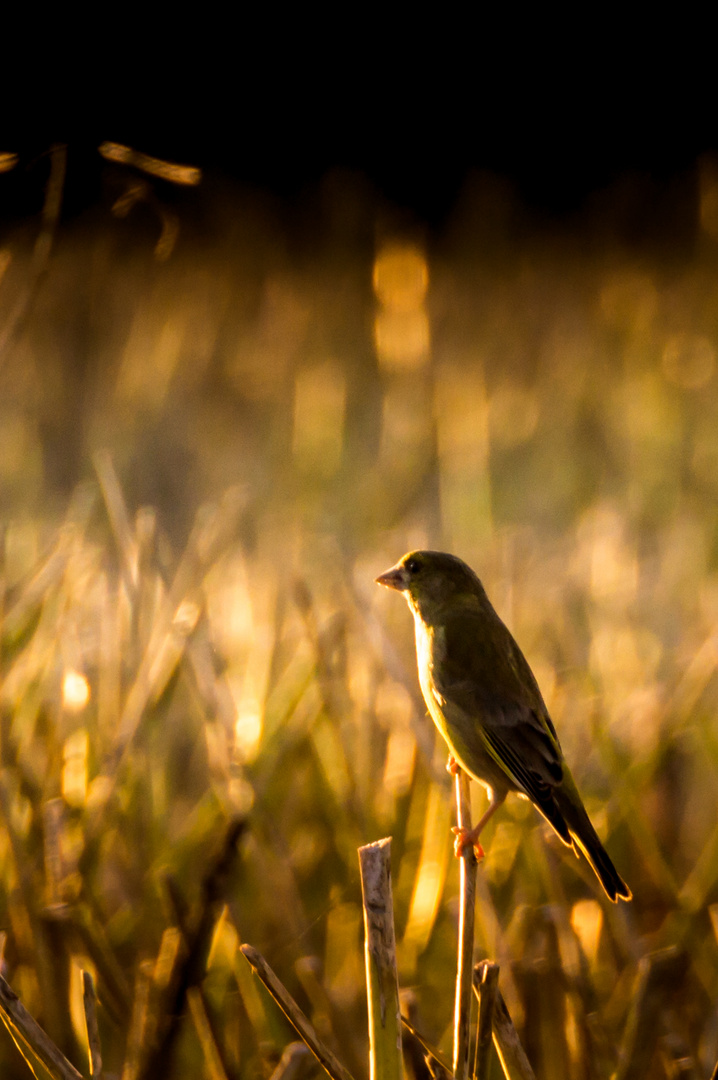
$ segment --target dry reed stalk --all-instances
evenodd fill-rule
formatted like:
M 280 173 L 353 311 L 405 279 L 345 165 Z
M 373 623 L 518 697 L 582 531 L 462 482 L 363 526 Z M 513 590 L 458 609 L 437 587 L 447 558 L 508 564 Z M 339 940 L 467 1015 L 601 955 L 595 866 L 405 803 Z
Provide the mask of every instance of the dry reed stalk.
M 524 1051 L 497 983 L 493 1011 L 493 1040 L 506 1080 L 537 1080 Z M 473 983 L 474 991 L 480 999 L 482 984 L 485 970 L 492 962 L 483 960 L 474 969 Z
M 487 1080 L 490 1072 L 490 1051 L 492 1043 L 493 1022 L 498 985 L 499 965 L 485 960 L 482 967 L 481 980 L 478 987 L 479 1007 L 479 1015 L 477 1027 L 476 1048 L 476 1062 L 474 1072 L 475 1080 Z
M 365 928 L 365 952 L 369 1023 L 370 1057 L 370 1080 L 402 1080 L 403 1074 L 401 1031 L 390 865 L 391 839 L 386 838 L 359 848 Z

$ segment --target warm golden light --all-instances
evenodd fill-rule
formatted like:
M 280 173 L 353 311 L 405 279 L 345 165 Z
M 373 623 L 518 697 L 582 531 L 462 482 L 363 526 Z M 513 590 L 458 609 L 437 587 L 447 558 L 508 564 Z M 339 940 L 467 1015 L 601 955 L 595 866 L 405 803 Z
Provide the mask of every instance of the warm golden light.
M 500 447 L 513 447 L 528 441 L 535 433 L 539 418 L 539 406 L 538 395 L 533 391 L 512 381 L 506 381 L 495 389 L 488 400 L 490 438 L 492 443 Z
M 431 423 L 431 402 L 428 387 L 388 386 L 383 396 L 381 424 L 381 459 L 386 468 L 395 473 L 405 473 L 411 475 L 431 451 L 429 432 Z
M 223 655 L 229 656 L 238 654 L 252 638 L 255 622 L 245 560 L 240 552 L 232 552 L 217 564 L 205 578 L 204 589 L 208 617 L 212 630 L 213 638 Z
M 157 318 L 157 313 L 140 308 L 134 320 L 125 347 L 116 387 L 117 399 L 123 404 L 144 404 L 158 408 L 165 399 L 181 357 L 187 331 L 186 316 L 180 312 L 174 312 L 172 317 L 161 320 Z
M 434 408 L 440 471 L 440 498 L 445 531 L 454 546 L 460 546 L 475 541 L 490 530 L 491 518 L 489 460 L 489 415 L 483 372 L 480 364 L 444 364 L 437 373 Z
M 73 1030 L 80 1046 L 88 1053 L 87 1025 L 84 1004 L 83 970 L 88 971 L 88 961 L 84 956 L 81 965 L 77 958 L 71 957 L 69 976 L 69 995 L 70 1017 Z M 96 973 L 93 974 L 96 979 Z
M 378 254 L 374 264 L 373 283 L 376 296 L 383 306 L 397 309 L 410 310 L 420 306 L 425 300 L 429 282 L 428 267 L 423 253 L 418 247 L 395 244 L 384 247 Z
M 465 468 L 484 468 L 488 452 L 488 403 L 482 368 L 479 364 L 463 364 L 446 364 L 441 367 L 437 375 L 435 398 L 435 411 L 439 457 L 443 460 Z
M 81 712 L 88 704 L 90 697 L 90 688 L 87 678 L 80 672 L 69 668 L 64 674 L 62 684 L 62 703 L 65 710 L 72 713 Z
M 619 270 L 609 276 L 600 292 L 599 299 L 601 313 L 606 322 L 614 328 L 626 331 L 630 337 L 632 344 L 646 339 L 653 325 L 659 310 L 659 294 L 652 277 L 648 274 L 632 270 Z
M 419 864 L 416 871 L 406 928 L 401 945 L 403 963 L 410 968 L 415 964 L 417 958 L 427 946 L 437 918 L 448 867 L 450 851 L 449 834 L 447 828 L 447 804 L 445 794 L 436 784 L 431 784 L 423 826 Z
M 592 598 L 599 604 L 619 609 L 623 609 L 631 603 L 636 594 L 638 586 L 638 556 L 626 533 L 625 519 L 609 504 L 597 504 L 583 518 L 578 529 L 579 543 L 587 554 L 589 562 L 589 581 Z
M 375 701 L 375 711 L 380 724 L 388 730 L 399 728 L 409 728 L 413 712 L 413 706 L 410 695 L 404 686 L 392 679 L 384 679 L 378 688 Z
M 24 576 L 29 574 L 36 561 L 38 552 L 38 529 L 36 524 L 26 517 L 6 523 L 4 537 L 4 569 L 6 581 L 11 586 Z
M 238 934 L 231 920 L 226 905 L 215 925 L 206 965 L 208 970 L 213 966 L 223 966 L 231 969 L 233 961 L 240 943 Z
M 201 168 L 183 165 L 156 158 L 121 144 L 110 142 L 103 142 L 98 149 L 101 155 L 108 160 L 127 165 L 165 180 L 184 186 L 195 186 L 200 183 L 202 176 Z
M 711 925 L 716 942 L 718 945 L 718 903 L 711 903 L 708 909 L 711 922 Z
M 382 249 L 377 256 L 374 266 L 373 280 L 374 288 L 380 306 L 375 318 L 374 336 L 377 355 L 381 364 L 388 370 L 411 370 L 425 364 L 429 358 L 430 338 L 429 320 L 424 305 L 429 279 L 427 262 L 423 254 L 416 246 L 392 244 Z
M 178 927 L 168 927 L 163 932 L 157 957 L 155 961 L 153 973 L 153 980 L 158 990 L 163 990 L 168 984 L 174 970 L 177 955 L 183 943 L 182 933 Z
M 22 475 L 26 486 L 30 483 L 34 483 L 42 474 L 41 446 L 36 426 L 20 413 L 5 411 L 0 429 L 0 484 L 7 488 L 12 484 L 13 478 Z
M 343 903 L 331 908 L 327 915 L 326 924 L 326 938 L 324 966 L 324 979 L 332 1000 L 337 1002 L 340 1007 L 349 1007 L 358 995 L 363 975 L 363 956 L 361 947 L 362 911 L 358 904 L 352 903 Z
M 201 613 L 200 605 L 193 599 L 185 598 L 179 605 L 173 618 L 173 627 L 184 637 L 188 636 L 194 630 Z
M 591 822 L 634 899 L 617 907 L 604 898 L 587 862 L 565 850 L 531 802 L 511 793 L 481 836 L 485 854 L 477 873 L 475 956 L 500 963 L 499 987 L 537 1076 L 608 1074 L 629 1044 L 637 975 L 674 945 L 690 968 L 677 1010 L 669 999 L 643 1050 L 668 1071 L 679 1038 L 706 1077 L 715 1063 L 714 998 L 718 973 L 718 157 L 668 186 L 654 176 L 644 203 L 633 186 L 594 197 L 555 230 L 501 181 L 480 190 L 471 179 L 449 217 L 416 226 L 361 177 L 335 174 L 289 200 L 220 183 L 168 193 L 167 182 L 194 177 L 118 146 L 103 146 L 101 203 L 79 214 L 62 211 L 61 153 L 40 154 L 10 175 L 19 218 L 0 242 L 0 650 L 0 955 L 6 979 L 63 1047 L 83 1045 L 80 963 L 95 961 L 105 1068 L 116 1070 L 176 1020 L 173 987 L 196 933 L 204 934 L 202 996 L 187 998 L 197 1031 L 179 1035 L 178 1071 L 269 1074 L 278 1059 L 278 1013 L 238 947 L 243 941 L 260 950 L 355 1076 L 366 1061 L 366 993 L 357 847 L 391 835 L 391 878 L 401 985 L 412 988 L 418 1029 L 449 1054 L 463 864 L 452 855 L 455 789 L 419 684 L 413 622 L 404 598 L 373 581 L 412 548 L 450 550 L 473 566 L 532 667 Z M 520 770 L 555 774 L 545 728 L 521 720 L 534 686 L 517 657 L 522 701 L 507 701 L 468 596 L 451 596 L 434 634 L 436 688 L 462 737 L 478 730 Z M 13 1040 L 0 1038 L 0 1077 L 15 1068 Z M 471 781 L 472 824 L 488 805 L 481 785 Z
M 89 739 L 87 730 L 83 728 L 72 733 L 66 740 L 63 750 L 62 793 L 64 799 L 70 806 L 84 806 L 87 796 Z
M 688 389 L 698 389 L 706 385 L 712 378 L 715 370 L 716 350 L 711 341 L 703 335 L 684 334 L 673 334 L 666 342 L 662 356 L 663 371 L 667 379 L 679 386 Z
M 335 472 L 340 463 L 343 442 L 346 395 L 346 383 L 339 362 L 329 360 L 298 371 L 295 382 L 293 450 L 298 462 L 303 468 L 327 476 Z
M 571 913 L 571 926 L 579 939 L 584 954 L 590 965 L 594 965 L 596 961 L 603 923 L 603 915 L 602 910 L 598 902 L 594 900 L 582 900 L 574 904 Z
M 487 871 L 492 881 L 497 885 L 503 883 L 510 875 L 517 853 L 522 833 L 521 828 L 512 822 L 504 821 L 497 824 L 491 842 L 491 858 L 487 865 Z
M 609 692 L 618 699 L 630 689 L 634 689 L 654 673 L 661 654 L 660 642 L 648 631 L 638 631 L 631 626 L 610 621 L 597 627 L 593 635 L 590 652 L 590 663 L 592 668 L 599 673 Z
M 234 726 L 234 737 L 235 751 L 241 761 L 250 762 L 256 757 L 261 739 L 263 724 L 262 711 L 258 702 L 250 697 L 246 697 L 238 703 L 236 720 Z
M 375 324 L 375 344 L 378 356 L 385 366 L 400 369 L 411 369 L 421 365 L 428 359 L 430 339 L 429 322 L 426 313 L 421 310 L 403 311 L 388 310 L 377 313 Z
M 398 797 L 406 793 L 409 789 L 413 773 L 416 749 L 416 742 L 410 728 L 396 728 L 390 734 L 388 741 L 383 780 L 383 787 L 388 794 L 393 797 Z

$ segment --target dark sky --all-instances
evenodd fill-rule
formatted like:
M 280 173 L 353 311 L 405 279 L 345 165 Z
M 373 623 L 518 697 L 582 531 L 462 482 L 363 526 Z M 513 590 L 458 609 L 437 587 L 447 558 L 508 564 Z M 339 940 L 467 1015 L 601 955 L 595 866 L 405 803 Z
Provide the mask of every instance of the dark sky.
M 28 157 L 58 139 L 75 147 L 75 199 L 92 199 L 94 146 L 108 138 L 161 157 L 220 170 L 239 180 L 291 197 L 336 165 L 362 170 L 385 195 L 429 220 L 439 220 L 450 209 L 468 171 L 477 167 L 511 177 L 527 203 L 554 214 L 572 210 L 589 195 L 627 172 L 642 172 L 662 181 L 690 168 L 700 154 L 718 149 L 718 105 L 708 31 L 672 16 L 670 22 L 599 22 L 566 23 L 543 12 L 487 14 L 483 8 L 436 10 L 420 18 L 415 11 L 343 9 L 335 24 L 275 8 L 260 16 L 238 7 L 232 26 L 212 18 L 212 8 L 195 10 L 187 25 L 168 24 L 149 34 L 144 26 L 122 25 L 79 56 L 56 48 L 49 67 L 39 63 L 31 72 L 36 88 L 31 105 L 7 114 L 16 131 L 5 135 L 6 150 L 18 145 Z

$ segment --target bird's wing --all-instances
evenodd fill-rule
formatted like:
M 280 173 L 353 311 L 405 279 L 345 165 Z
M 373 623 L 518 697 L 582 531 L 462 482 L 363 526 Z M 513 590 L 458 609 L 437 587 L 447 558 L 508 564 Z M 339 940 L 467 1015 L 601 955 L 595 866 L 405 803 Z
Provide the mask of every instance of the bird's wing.
M 443 626 L 443 655 L 441 663 L 434 666 L 433 677 L 437 690 L 451 711 L 460 710 L 475 726 L 485 750 L 521 791 L 528 795 L 562 836 L 567 832 L 565 824 L 555 822 L 556 811 L 552 791 L 562 782 L 564 773 L 561 749 L 537 684 L 526 660 L 506 627 L 496 616 L 496 625 L 487 633 L 483 613 L 462 612 L 448 617 Z

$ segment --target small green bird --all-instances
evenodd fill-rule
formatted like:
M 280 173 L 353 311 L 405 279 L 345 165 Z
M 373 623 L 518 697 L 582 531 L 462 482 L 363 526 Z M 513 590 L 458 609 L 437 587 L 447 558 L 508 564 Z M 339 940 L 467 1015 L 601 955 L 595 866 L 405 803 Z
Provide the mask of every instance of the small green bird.
M 534 804 L 566 845 L 583 851 L 609 898 L 630 900 L 633 894 L 615 869 L 589 819 L 562 751 L 535 677 L 517 643 L 492 606 L 478 577 L 460 558 L 436 551 L 411 551 L 375 581 L 403 593 L 414 616 L 419 681 L 429 712 L 450 749 L 449 768 L 454 772 L 458 766 L 487 788 L 490 802 L 486 812 L 472 830 L 455 828 L 457 856 L 468 845 L 476 846 L 478 856 L 484 855 L 479 843 L 480 832 L 511 790 L 525 796 Z

